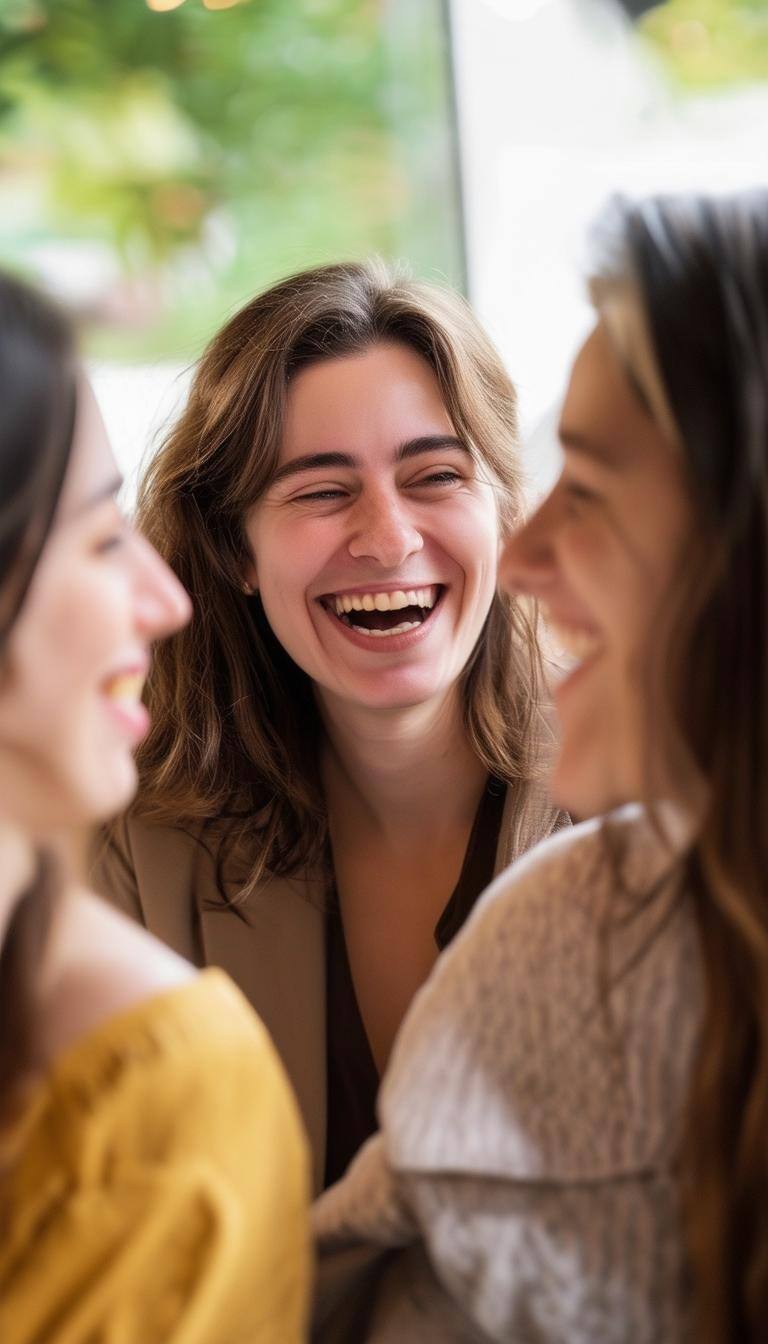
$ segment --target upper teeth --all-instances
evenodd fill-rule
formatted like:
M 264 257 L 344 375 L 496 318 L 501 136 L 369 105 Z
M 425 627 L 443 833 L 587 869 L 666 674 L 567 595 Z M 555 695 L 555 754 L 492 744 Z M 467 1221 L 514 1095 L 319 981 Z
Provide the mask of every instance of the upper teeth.
M 569 658 L 582 662 L 599 648 L 601 643 L 600 639 L 596 634 L 577 626 L 558 622 L 548 619 L 547 628 L 556 652 L 560 652 Z
M 437 600 L 438 586 L 433 585 L 429 587 L 412 590 L 398 590 L 394 592 L 373 592 L 362 594 L 334 595 L 333 600 L 337 615 L 354 611 L 382 611 L 399 610 L 411 605 L 426 608 L 432 608 Z
M 109 680 L 104 688 L 104 692 L 108 698 L 114 701 L 128 701 L 135 702 L 140 699 L 145 677 L 141 674 L 119 674 Z

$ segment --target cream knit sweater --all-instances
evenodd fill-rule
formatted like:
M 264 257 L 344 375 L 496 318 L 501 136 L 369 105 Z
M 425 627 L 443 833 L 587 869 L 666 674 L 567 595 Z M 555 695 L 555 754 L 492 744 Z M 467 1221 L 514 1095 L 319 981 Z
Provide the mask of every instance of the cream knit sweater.
M 628 808 L 545 841 L 497 879 L 416 999 L 401 1031 L 380 1095 L 380 1131 L 363 1149 L 344 1179 L 320 1198 L 313 1213 L 320 1265 L 315 1340 L 409 1344 L 416 1341 L 507 1341 L 511 1344 L 674 1344 L 690 1338 L 674 1166 L 686 1089 L 701 1013 L 701 965 L 691 907 L 669 876 L 675 861 L 639 808 Z

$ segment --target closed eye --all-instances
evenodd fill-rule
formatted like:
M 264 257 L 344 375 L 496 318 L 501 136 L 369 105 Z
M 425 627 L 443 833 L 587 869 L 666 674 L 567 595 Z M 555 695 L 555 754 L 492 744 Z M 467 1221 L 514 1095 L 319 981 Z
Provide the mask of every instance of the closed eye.
M 449 469 L 434 472 L 411 483 L 413 487 L 419 487 L 433 485 L 441 486 L 461 482 L 464 478 L 458 473 Z
M 562 476 L 560 482 L 561 487 L 565 496 L 571 501 L 575 503 L 582 503 L 596 500 L 598 496 L 594 490 L 578 480 L 568 477 Z
M 119 548 L 125 543 L 126 538 L 125 533 L 118 533 L 105 537 L 96 544 L 95 549 L 97 554 L 102 555 Z
M 113 498 L 109 498 L 99 507 L 97 518 L 93 521 L 99 525 L 94 527 L 92 546 L 93 552 L 97 555 L 105 555 L 122 547 L 131 533 L 129 526 Z
M 564 487 L 565 491 L 571 498 L 581 500 L 588 500 L 596 497 L 594 491 L 577 482 L 565 482 Z
M 407 483 L 407 487 L 413 489 L 431 488 L 436 487 L 440 489 L 464 482 L 465 477 L 450 467 L 432 472 L 413 481 Z M 306 491 L 291 498 L 291 503 L 319 503 L 339 501 L 349 497 L 350 492 L 346 489 L 339 487 L 326 487 L 319 489 Z
M 327 488 L 319 490 L 307 492 L 293 497 L 292 502 L 311 502 L 335 500 L 346 497 L 347 492 L 341 489 L 335 488 Z

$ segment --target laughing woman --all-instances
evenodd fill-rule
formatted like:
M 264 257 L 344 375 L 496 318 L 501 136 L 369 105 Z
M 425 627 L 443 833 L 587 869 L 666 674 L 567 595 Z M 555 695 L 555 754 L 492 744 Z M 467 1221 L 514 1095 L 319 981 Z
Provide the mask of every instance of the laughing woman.
M 509 546 L 501 570 L 506 586 L 538 597 L 576 657 L 555 695 L 562 739 L 552 789 L 561 803 L 583 814 L 605 813 L 539 847 L 497 882 L 423 991 L 401 1031 L 381 1096 L 382 1134 L 369 1142 L 343 1181 L 322 1197 L 315 1214 L 326 1281 L 342 1252 L 408 1247 L 386 1266 L 377 1299 L 368 1289 L 363 1313 L 341 1325 L 326 1291 L 316 1338 L 401 1344 L 423 1340 L 592 1344 L 762 1344 L 768 1337 L 768 373 L 768 192 L 722 200 L 664 199 L 615 207 L 603 221 L 592 284 L 598 321 L 576 360 L 562 414 L 563 472 L 550 496 Z
M 160 649 L 148 685 L 154 728 L 139 754 L 139 801 L 113 836 L 97 870 L 101 889 L 191 960 L 223 965 L 247 993 L 270 1029 L 294 1082 L 314 1148 L 317 1185 L 335 1179 L 375 1126 L 374 1102 L 396 1031 L 410 1001 L 496 871 L 559 824 L 536 779 L 545 735 L 538 698 L 539 658 L 534 632 L 522 604 L 496 593 L 497 553 L 522 511 L 514 392 L 495 352 L 460 299 L 369 264 L 324 267 L 284 281 L 249 304 L 217 335 L 198 368 L 187 409 L 151 467 L 140 498 L 139 524 L 193 594 L 196 620 Z
M 123 520 L 114 496 L 120 482 L 93 396 L 78 368 L 67 323 L 42 297 L 0 273 L 0 1154 L 0 1338 L 4 1344 L 223 1344 L 299 1344 L 305 1336 L 308 1160 L 297 1108 L 269 1038 L 236 988 L 219 971 L 200 972 L 81 887 L 61 842 L 127 806 L 137 782 L 133 751 L 149 720 L 137 698 L 152 643 L 190 619 L 188 597 L 162 561 Z

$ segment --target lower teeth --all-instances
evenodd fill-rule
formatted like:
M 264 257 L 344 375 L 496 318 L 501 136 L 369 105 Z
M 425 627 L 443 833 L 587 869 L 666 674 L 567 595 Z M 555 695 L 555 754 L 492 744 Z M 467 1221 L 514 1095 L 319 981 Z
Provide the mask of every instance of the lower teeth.
M 380 637 L 387 637 L 406 632 L 419 627 L 420 622 L 404 622 L 390 629 L 370 629 L 362 627 L 350 622 L 350 628 L 367 636 Z

